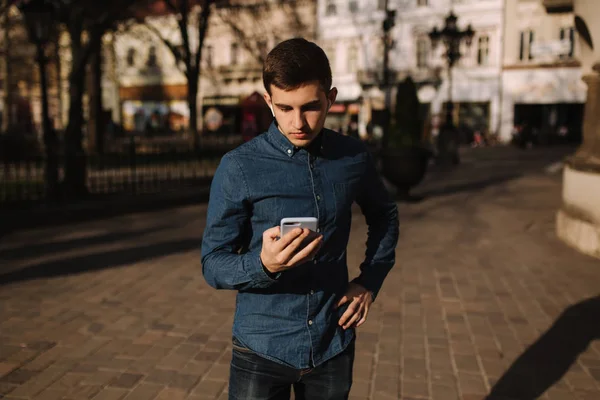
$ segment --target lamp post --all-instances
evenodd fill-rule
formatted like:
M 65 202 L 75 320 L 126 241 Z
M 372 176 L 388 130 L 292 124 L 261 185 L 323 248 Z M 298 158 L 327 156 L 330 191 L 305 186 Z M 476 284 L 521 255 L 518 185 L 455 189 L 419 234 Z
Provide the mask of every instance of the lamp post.
M 469 48 L 475 32 L 469 24 L 466 30 L 460 30 L 457 25 L 457 16 L 451 11 L 445 19 L 444 27 L 440 30 L 435 26 L 428 34 L 432 44 L 432 48 L 436 48 L 441 40 L 444 44 L 446 51 L 444 55 L 448 66 L 448 97 L 446 109 L 445 123 L 440 131 L 438 142 L 438 150 L 442 158 L 451 156 L 454 163 L 458 163 L 458 147 L 457 130 L 453 123 L 453 113 L 454 105 L 452 101 L 452 69 L 461 57 L 460 48 L 460 44 L 464 41 Z
M 47 0 L 31 0 L 20 3 L 19 8 L 24 17 L 30 40 L 36 47 L 36 60 L 39 68 L 42 104 L 42 124 L 44 145 L 46 154 L 45 176 L 46 194 L 48 198 L 52 199 L 57 195 L 58 181 L 58 156 L 57 152 L 58 142 L 56 134 L 51 125 L 48 108 L 47 77 L 46 69 L 47 61 L 45 54 L 45 47 L 49 40 L 54 26 L 54 6 Z
M 385 110 L 385 125 L 384 129 L 386 132 L 390 129 L 391 117 L 391 83 L 392 85 L 391 72 L 389 66 L 389 53 L 393 46 L 393 42 L 390 33 L 395 24 L 396 11 L 388 8 L 388 0 L 384 0 L 384 7 L 385 15 L 382 26 L 383 34 L 382 38 L 383 42 L 383 75 L 382 84 L 384 92 L 385 100 L 384 106 Z M 384 134 L 384 138 L 388 136 Z

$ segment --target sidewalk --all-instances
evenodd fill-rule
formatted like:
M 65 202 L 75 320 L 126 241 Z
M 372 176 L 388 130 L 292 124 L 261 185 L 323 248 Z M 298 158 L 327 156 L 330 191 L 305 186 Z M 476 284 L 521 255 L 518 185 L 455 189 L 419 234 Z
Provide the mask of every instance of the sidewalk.
M 429 196 L 420 203 L 400 205 L 401 239 L 397 249 L 397 266 L 392 270 L 365 324 L 359 331 L 352 399 L 457 400 L 483 399 L 492 390 L 497 399 L 596 400 L 600 398 L 600 282 L 600 263 L 565 246 L 554 234 L 554 217 L 560 201 L 560 177 L 536 170 L 469 187 L 471 169 L 447 174 L 443 182 L 421 188 Z M 214 290 L 204 283 L 198 258 L 206 207 L 202 204 L 15 232 L 0 241 L 0 399 L 127 399 L 226 399 L 234 293 Z M 356 273 L 363 254 L 366 227 L 360 214 L 355 212 L 348 257 L 352 275 Z

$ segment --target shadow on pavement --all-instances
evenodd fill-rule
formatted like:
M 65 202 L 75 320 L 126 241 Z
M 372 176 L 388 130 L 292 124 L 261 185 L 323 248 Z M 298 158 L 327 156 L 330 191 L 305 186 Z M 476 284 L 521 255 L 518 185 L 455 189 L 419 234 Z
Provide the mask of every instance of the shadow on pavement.
M 166 256 L 200 248 L 201 238 L 179 239 L 165 242 L 148 244 L 141 246 L 89 254 L 44 262 L 29 266 L 19 270 L 0 275 L 0 286 L 41 278 L 50 278 L 124 266 L 153 258 Z M 200 256 L 198 252 L 198 264 L 200 264 Z
M 94 197 L 90 200 L 77 203 L 66 203 L 29 209 L 3 210 L 0 214 L 0 239 L 4 236 L 20 230 L 43 227 L 67 223 L 83 222 L 96 220 L 140 212 L 153 211 L 194 204 L 200 204 L 208 202 L 210 182 L 206 182 L 203 186 L 170 192 L 134 195 L 110 196 L 102 196 Z
M 517 359 L 495 385 L 486 400 L 529 400 L 536 399 L 554 384 L 559 381 L 577 359 L 580 354 L 585 351 L 591 342 L 600 338 L 600 295 L 568 307 L 548 330 Z
M 461 182 L 455 182 L 448 184 L 443 184 L 438 187 L 433 187 L 415 190 L 415 194 L 411 196 L 413 198 L 408 200 L 408 202 L 415 202 L 432 197 L 454 194 L 464 192 L 469 192 L 481 190 L 488 187 L 504 183 L 521 177 L 523 175 L 514 173 L 516 174 L 509 174 L 489 177 L 484 179 L 474 177 L 474 180 L 465 180 Z M 399 198 L 399 201 L 407 200 L 403 198 Z
M 65 252 L 73 249 L 119 242 L 139 238 L 146 235 L 177 227 L 172 225 L 161 225 L 155 227 L 104 234 L 61 241 L 53 241 L 35 244 L 27 244 L 26 246 L 7 249 L 4 250 L 0 249 L 0 261 L 4 261 L 17 260 L 29 257 L 32 255 L 39 256 L 46 254 Z M 0 267 L 0 275 L 3 270 Z

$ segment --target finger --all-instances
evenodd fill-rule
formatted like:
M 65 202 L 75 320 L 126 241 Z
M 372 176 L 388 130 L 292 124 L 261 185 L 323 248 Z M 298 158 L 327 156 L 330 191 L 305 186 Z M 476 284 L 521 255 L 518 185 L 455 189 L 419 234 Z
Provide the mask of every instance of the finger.
M 308 258 L 310 259 L 314 259 L 322 247 L 324 242 L 324 238 L 323 240 L 321 240 L 313 251 L 309 254 Z
M 344 304 L 349 301 L 349 296 L 348 298 L 345 294 L 338 302 L 335 307 L 336 309 L 343 305 Z
M 338 322 L 340 326 L 344 326 L 347 322 L 358 310 L 359 305 L 357 300 L 353 300 L 348 307 Z
M 347 329 L 353 326 L 362 316 L 362 311 L 361 313 L 359 309 L 357 312 L 355 312 L 343 326 L 343 329 Z
M 298 243 L 302 242 L 301 241 L 300 236 L 304 234 L 303 229 L 299 228 L 295 228 L 283 236 L 276 242 L 276 246 L 275 251 L 279 253 L 283 252 L 286 248 L 290 246 L 290 244 L 297 240 L 300 240 Z
M 291 258 L 287 264 L 294 265 L 300 264 L 309 260 L 314 257 L 320 246 L 322 242 L 322 236 L 315 239 L 299 251 L 297 253 L 291 252 Z M 301 236 L 299 245 L 306 236 Z
M 369 307 L 366 303 L 363 309 L 361 317 L 356 324 L 356 327 L 359 327 L 365 323 L 366 321 L 369 310 Z

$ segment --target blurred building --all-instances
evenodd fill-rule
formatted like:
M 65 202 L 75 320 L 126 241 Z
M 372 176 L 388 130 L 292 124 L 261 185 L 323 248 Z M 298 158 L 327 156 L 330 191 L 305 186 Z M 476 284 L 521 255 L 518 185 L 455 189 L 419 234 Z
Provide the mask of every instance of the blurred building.
M 503 0 L 388 0 L 387 8 L 395 11 L 395 25 L 390 32 L 393 42 L 389 55 L 389 66 L 392 83 L 399 82 L 409 75 L 417 82 L 419 98 L 422 104 L 422 118 L 437 121 L 448 99 L 449 89 L 447 68 L 443 56 L 443 45 L 434 51 L 427 33 L 435 26 L 442 28 L 445 18 L 452 9 L 458 17 L 459 28 L 463 29 L 470 23 L 476 32 L 471 47 L 462 47 L 463 57 L 453 69 L 452 99 L 455 104 L 455 122 L 460 128 L 467 142 L 476 130 L 483 133 L 496 132 L 499 126 L 503 13 Z M 369 122 L 375 123 L 384 118 L 385 96 L 382 89 L 384 52 L 382 27 L 385 16 L 385 0 L 349 1 L 321 0 L 318 7 L 319 17 L 319 39 L 331 60 L 335 84 L 340 92 L 340 101 L 334 110 L 334 115 L 328 118 L 329 126 L 344 126 L 357 114 L 362 135 Z
M 338 96 L 336 102 L 331 108 L 326 122 L 326 126 L 337 131 L 347 132 L 350 125 L 356 125 L 363 136 L 366 131 L 366 125 L 370 118 L 370 110 L 365 108 L 365 104 L 369 104 L 369 100 L 364 98 L 363 75 L 383 70 L 382 24 L 385 17 L 384 2 L 373 0 L 369 1 L 349 0 L 320 0 L 317 7 L 318 17 L 318 41 L 325 51 L 329 59 L 333 76 L 333 85 L 338 88 Z M 382 96 L 382 92 L 374 85 L 378 95 Z M 383 101 L 375 108 L 383 109 Z
M 393 52 L 392 68 L 398 71 L 400 79 L 409 73 L 419 84 L 419 97 L 424 109 L 423 115 L 436 121 L 443 120 L 444 110 L 450 94 L 454 107 L 454 123 L 459 129 L 462 143 L 470 143 L 476 131 L 483 135 L 496 133 L 498 129 L 500 113 L 501 64 L 503 23 L 503 0 L 401 0 L 399 5 L 395 35 L 397 45 Z M 465 30 L 470 24 L 475 33 L 470 46 L 463 41 L 460 46 L 461 58 L 452 69 L 451 85 L 444 54 L 446 50 L 441 42 L 434 50 L 427 34 L 435 27 L 443 29 L 445 17 L 452 11 L 457 16 L 458 29 Z
M 583 107 L 586 97 L 586 87 L 582 79 L 580 52 L 572 8 L 566 7 L 549 9 L 545 7 L 549 1 L 539 0 L 506 0 L 505 33 L 503 65 L 502 118 L 500 132 L 502 139 L 509 140 L 513 131 L 519 131 L 531 138 L 532 141 L 544 144 L 557 140 L 579 141 L 581 137 Z
M 1 16 L 0 43 L 0 102 L 0 124 L 2 133 L 10 132 L 41 140 L 41 92 L 38 67 L 36 61 L 36 48 L 29 40 L 24 21 L 20 12 L 15 6 L 4 8 Z M 53 34 L 49 41 L 47 48 L 47 67 L 49 111 L 54 128 L 60 130 L 63 126 L 61 116 L 62 100 L 60 89 L 62 81 L 65 77 L 64 72 L 58 62 L 60 47 L 58 34 Z
M 214 6 L 203 47 L 201 77 L 198 99 L 199 128 L 206 134 L 217 133 L 247 133 L 262 131 L 272 118 L 263 100 L 262 65 L 263 59 L 273 46 L 283 40 L 298 36 L 314 39 L 316 23 L 315 18 L 316 0 L 273 1 L 239 0 L 232 6 Z M 158 36 L 157 32 L 177 46 L 182 44 L 177 25 L 177 18 L 165 8 L 147 16 L 145 22 L 115 36 L 112 42 L 115 65 L 115 78 L 112 83 L 113 103 L 119 102 L 120 120 L 126 130 L 143 131 L 155 127 L 172 131 L 187 128 L 189 113 L 186 100 L 187 92 L 186 79 L 177 65 L 172 53 Z M 192 46 L 197 46 L 197 27 L 192 27 Z

